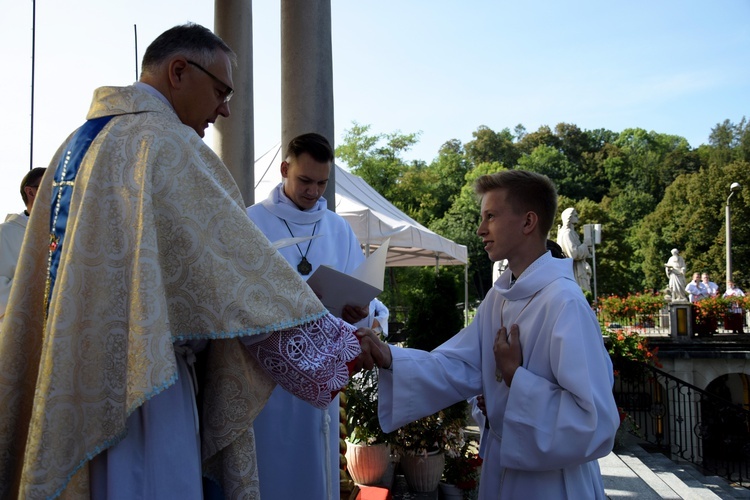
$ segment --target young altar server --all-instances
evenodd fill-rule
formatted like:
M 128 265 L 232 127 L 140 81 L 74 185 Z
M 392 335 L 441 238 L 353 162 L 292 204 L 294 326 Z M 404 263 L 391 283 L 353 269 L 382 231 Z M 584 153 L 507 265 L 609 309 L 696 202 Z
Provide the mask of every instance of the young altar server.
M 508 259 L 508 266 L 481 304 L 473 323 L 432 352 L 390 346 L 380 341 L 373 331 L 359 331 L 364 367 L 379 366 L 379 421 L 386 432 L 477 394 L 484 394 L 489 430 L 485 437 L 479 499 L 606 499 L 597 459 L 610 453 L 620 420 L 612 392 L 613 382 L 612 366 L 595 316 L 575 280 L 570 259 L 554 259 L 544 244 L 556 213 L 557 197 L 554 185 L 544 175 L 512 169 L 478 178 L 475 189 L 481 198 L 481 222 L 477 231 L 491 260 Z

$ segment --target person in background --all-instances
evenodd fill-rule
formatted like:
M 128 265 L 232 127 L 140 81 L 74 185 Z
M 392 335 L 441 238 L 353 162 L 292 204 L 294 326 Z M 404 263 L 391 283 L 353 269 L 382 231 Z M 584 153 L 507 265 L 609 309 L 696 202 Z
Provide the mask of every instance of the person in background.
M 725 321 L 725 326 L 729 323 L 731 323 L 733 333 L 740 334 L 744 334 L 744 310 L 740 301 L 734 301 L 730 303 L 728 321 Z M 744 292 L 731 280 L 727 282 L 727 287 L 725 292 L 723 295 L 724 298 L 739 298 L 745 296 Z
M 711 281 L 709 274 L 704 272 L 701 277 L 701 280 L 706 290 L 709 297 L 714 297 L 718 296 L 719 291 L 719 287 L 716 283 Z
M 252 422 L 277 383 L 312 405 L 325 408 L 348 380 L 347 363 L 356 360 L 360 348 L 353 327 L 332 316 L 247 216 L 239 189 L 222 161 L 202 140 L 206 128 L 220 117 L 229 117 L 236 55 L 222 40 L 205 27 L 190 23 L 166 30 L 145 50 L 139 82 L 126 87 L 102 87 L 96 90 L 86 121 L 59 149 L 41 183 L 28 226 L 15 279 L 25 285 L 13 287 L 0 338 L 0 489 L 0 498 L 86 498 L 116 500 L 203 500 L 203 474 L 220 483 L 227 498 L 258 498 L 257 471 Z M 203 378 L 196 377 L 196 356 L 200 356 Z M 202 413 L 195 396 L 201 395 Z
M 705 284 L 701 281 L 701 277 L 700 273 L 695 272 L 692 276 L 692 280 L 686 286 L 685 290 L 688 294 L 689 300 L 692 303 L 697 302 L 700 300 L 709 296 Z
M 485 297 L 472 323 L 432 352 L 397 347 L 383 342 L 367 328 L 359 331 L 363 368 L 378 367 L 379 422 L 386 433 L 476 394 L 483 394 L 489 428 L 485 434 L 479 496 L 480 500 L 503 498 L 520 499 L 606 499 L 597 459 L 611 452 L 620 419 L 612 391 L 614 381 L 612 365 L 596 318 L 575 279 L 572 267 L 567 259 L 554 259 L 544 244 L 556 212 L 557 192 L 547 176 L 520 170 L 509 170 L 477 178 L 476 191 L 481 198 L 481 222 L 477 231 L 492 262 L 507 258 L 508 267 Z
M 730 280 L 727 283 L 727 287 L 723 297 L 727 298 L 728 297 L 744 297 L 745 295 L 743 291 L 738 287 L 736 286 L 734 282 Z
M 328 208 L 324 195 L 335 155 L 327 138 L 315 133 L 306 133 L 291 139 L 280 166 L 282 181 L 265 199 L 247 208 L 247 214 L 270 241 L 275 242 L 290 238 L 311 237 L 306 241 L 281 247 L 279 251 L 305 282 L 321 264 L 344 273 L 352 273 L 365 259 L 361 246 L 348 221 Z M 254 423 L 257 448 L 261 499 L 281 499 L 340 500 L 339 422 L 339 399 L 323 409 L 313 407 L 295 397 L 281 387 L 277 387 Z M 344 306 L 342 318 L 350 323 L 363 326 L 368 313 L 368 304 Z M 294 470 L 295 480 L 289 480 L 289 470 Z
M 4 223 L 0 224 L 0 326 L 4 317 L 12 285 L 28 219 L 34 203 L 39 185 L 46 169 L 38 167 L 32 169 L 23 177 L 20 188 L 21 195 L 25 208 L 24 212 L 17 214 L 8 214 Z

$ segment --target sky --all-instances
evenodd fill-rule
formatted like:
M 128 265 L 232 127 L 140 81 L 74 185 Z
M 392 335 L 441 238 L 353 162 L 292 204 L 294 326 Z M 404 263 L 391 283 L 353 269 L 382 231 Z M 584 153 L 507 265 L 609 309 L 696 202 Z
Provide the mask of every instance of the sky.
M 565 121 L 586 130 L 603 128 L 618 132 L 632 127 L 685 137 L 693 148 L 707 142 L 712 128 L 726 120 L 736 123 L 750 115 L 750 0 L 630 0 L 525 0 L 331 0 L 334 86 L 335 141 L 340 142 L 353 123 L 370 126 L 371 134 L 419 133 L 419 143 L 403 156 L 408 160 L 433 161 L 443 143 L 454 138 L 466 144 L 480 125 L 497 131 L 522 125 L 530 132 Z M 94 88 L 105 85 L 128 85 L 136 80 L 134 25 L 137 29 L 138 58 L 153 39 L 170 27 L 190 21 L 213 28 L 213 0 L 72 0 L 68 2 L 41 0 L 36 2 L 33 119 L 33 166 L 47 166 L 62 141 L 85 120 Z M 4 47 L 0 91 L 4 120 L 0 127 L 0 215 L 24 210 L 18 186 L 31 164 L 32 0 L 0 0 L 0 46 Z M 257 157 L 280 143 L 280 0 L 253 1 L 255 143 Z M 204 140 L 212 146 L 210 129 Z

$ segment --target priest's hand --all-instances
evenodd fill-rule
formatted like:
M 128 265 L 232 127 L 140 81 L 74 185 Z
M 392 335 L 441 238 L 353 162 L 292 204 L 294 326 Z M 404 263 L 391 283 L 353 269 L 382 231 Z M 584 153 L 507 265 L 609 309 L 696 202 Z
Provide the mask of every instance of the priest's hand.
M 361 307 L 352 305 L 345 305 L 342 310 L 341 318 L 345 321 L 351 324 L 354 324 L 360 321 L 369 315 L 369 305 Z
M 368 328 L 361 328 L 355 332 L 359 340 L 361 350 L 356 367 L 358 371 L 362 369 L 370 370 L 375 366 L 382 368 L 390 368 L 392 363 L 392 358 L 390 348 L 387 343 L 383 342 L 374 331 Z
M 510 329 L 509 335 L 506 327 L 502 327 L 498 332 L 493 346 L 493 350 L 496 363 L 496 372 L 498 381 L 503 380 L 509 388 L 517 368 L 522 364 L 522 355 L 519 334 L 519 329 L 517 324 L 513 324 Z

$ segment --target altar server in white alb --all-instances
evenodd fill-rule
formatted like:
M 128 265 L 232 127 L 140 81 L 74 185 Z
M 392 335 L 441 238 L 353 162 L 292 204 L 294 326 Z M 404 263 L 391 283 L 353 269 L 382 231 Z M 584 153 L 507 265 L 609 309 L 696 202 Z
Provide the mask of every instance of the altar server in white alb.
M 0 224 L 0 325 L 5 314 L 17 264 L 30 212 L 32 208 L 41 179 L 46 169 L 37 167 L 26 173 L 22 180 L 20 192 L 26 208 L 21 214 L 8 214 L 4 223 Z
M 296 137 L 290 141 L 280 167 L 283 180 L 266 199 L 248 208 L 246 213 L 271 242 L 298 237 L 315 237 L 306 241 L 282 247 L 278 250 L 305 281 L 322 265 L 350 274 L 365 260 L 360 244 L 349 224 L 341 216 L 327 209 L 326 200 L 322 196 L 326 189 L 334 156 L 329 141 L 317 133 L 308 133 Z M 315 408 L 293 396 L 281 387 L 277 387 L 266 405 L 254 422 L 256 436 L 261 499 L 281 499 L 340 500 L 339 436 L 339 398 L 334 399 L 327 409 Z M 363 307 L 346 306 L 341 317 L 353 325 L 368 316 L 368 306 Z M 294 480 L 289 480 L 290 471 L 294 471 Z
M 508 170 L 478 178 L 475 191 L 481 196 L 482 218 L 478 232 L 492 261 L 508 259 L 508 266 L 481 304 L 473 323 L 432 352 L 394 347 L 381 342 L 373 332 L 360 331 L 364 366 L 379 365 L 379 421 L 386 432 L 477 394 L 484 394 L 489 430 L 485 437 L 479 499 L 606 499 L 597 459 L 611 452 L 619 418 L 612 391 L 614 374 L 598 323 L 575 280 L 569 259 L 554 259 L 544 245 L 556 212 L 556 189 L 546 176 L 519 170 Z

